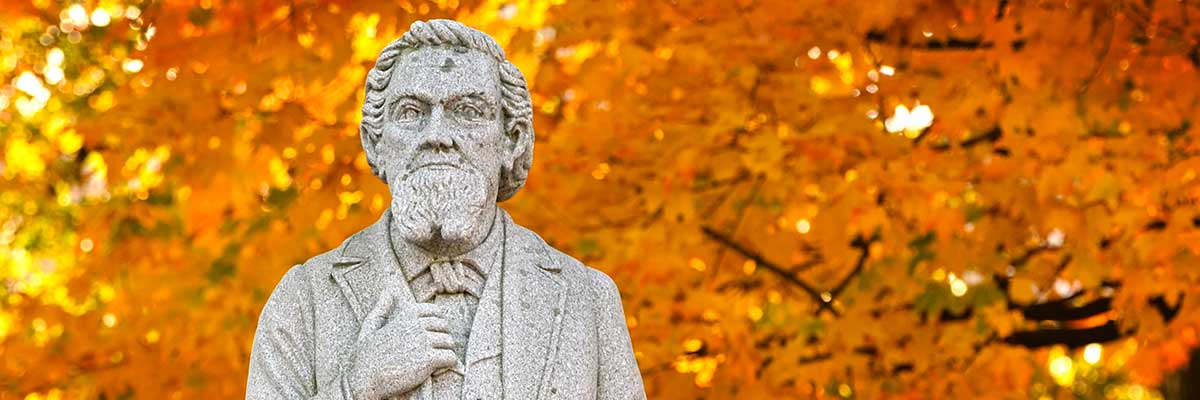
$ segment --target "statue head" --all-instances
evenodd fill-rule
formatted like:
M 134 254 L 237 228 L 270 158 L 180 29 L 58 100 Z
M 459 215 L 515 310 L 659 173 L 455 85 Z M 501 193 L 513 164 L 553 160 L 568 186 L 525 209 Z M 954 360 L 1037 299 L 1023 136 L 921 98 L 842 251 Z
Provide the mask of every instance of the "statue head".
M 523 186 L 532 163 L 533 137 L 531 99 L 522 73 L 506 59 L 503 49 L 487 34 L 451 20 L 414 21 L 407 33 L 384 48 L 367 77 L 360 136 L 372 172 L 387 184 L 392 195 L 392 211 L 401 231 L 408 240 L 440 253 L 465 251 L 483 239 L 491 225 L 495 203 L 509 199 Z

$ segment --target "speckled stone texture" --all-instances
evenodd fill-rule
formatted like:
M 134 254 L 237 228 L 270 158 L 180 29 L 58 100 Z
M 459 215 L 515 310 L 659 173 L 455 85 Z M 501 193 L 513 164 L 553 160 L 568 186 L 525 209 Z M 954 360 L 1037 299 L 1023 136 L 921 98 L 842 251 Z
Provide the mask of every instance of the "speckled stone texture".
M 346 239 L 340 246 L 288 270 L 263 308 L 253 344 L 246 399 L 642 399 L 646 397 L 626 326 L 619 293 L 611 278 L 546 244 L 538 235 L 514 223 L 498 203 L 510 198 L 523 186 L 533 159 L 532 109 L 524 77 L 490 36 L 452 20 L 416 21 L 402 37 L 385 47 L 367 78 L 360 135 L 372 172 L 389 185 L 393 203 L 377 222 Z

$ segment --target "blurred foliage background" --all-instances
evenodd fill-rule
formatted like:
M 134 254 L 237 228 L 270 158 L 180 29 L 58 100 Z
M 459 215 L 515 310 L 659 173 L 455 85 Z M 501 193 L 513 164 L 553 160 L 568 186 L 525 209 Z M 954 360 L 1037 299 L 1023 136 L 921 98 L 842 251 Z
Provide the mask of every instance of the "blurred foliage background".
M 1188 0 L 1040 1 L 840 0 L 634 1 L 525 0 L 359 1 L 267 0 L 125 1 L 0 0 L 0 398 L 241 398 L 252 335 L 261 305 L 287 268 L 329 248 L 376 219 L 389 201 L 385 186 L 369 173 L 357 136 L 363 79 L 378 51 L 416 19 L 455 18 L 495 36 L 529 80 L 536 109 L 536 159 L 527 187 L 503 207 L 554 245 L 614 277 L 622 291 L 628 323 L 650 398 L 1193 398 L 1196 375 L 1170 375 L 1188 362 L 1200 324 L 1200 133 L 1192 121 L 1200 115 L 1200 3 Z

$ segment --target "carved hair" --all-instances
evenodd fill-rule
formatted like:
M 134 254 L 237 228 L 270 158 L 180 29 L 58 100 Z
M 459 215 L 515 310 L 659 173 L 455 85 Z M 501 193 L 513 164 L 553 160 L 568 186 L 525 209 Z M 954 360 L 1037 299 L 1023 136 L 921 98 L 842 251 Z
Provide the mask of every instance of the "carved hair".
M 524 185 L 532 164 L 534 135 L 530 95 L 524 76 L 518 68 L 506 59 L 505 51 L 487 34 L 452 20 L 415 21 L 403 36 L 387 45 L 380 53 L 373 68 L 367 74 L 360 135 L 371 171 L 386 183 L 386 176 L 374 147 L 380 140 L 385 119 L 387 99 L 384 92 L 391 78 L 393 65 L 400 56 L 408 52 L 425 47 L 463 47 L 482 52 L 497 61 L 502 96 L 501 103 L 505 133 L 515 140 L 512 164 L 502 163 L 498 188 L 497 203 L 509 199 Z

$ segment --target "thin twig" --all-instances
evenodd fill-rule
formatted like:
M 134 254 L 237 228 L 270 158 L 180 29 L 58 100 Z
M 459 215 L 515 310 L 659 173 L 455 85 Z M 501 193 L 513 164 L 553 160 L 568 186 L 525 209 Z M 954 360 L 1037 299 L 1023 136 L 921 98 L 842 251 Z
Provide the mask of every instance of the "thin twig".
M 721 244 L 739 253 L 744 257 L 753 261 L 759 266 L 779 276 L 789 283 L 801 289 L 820 305 L 825 303 L 820 292 L 814 287 L 780 266 L 768 260 L 755 251 L 743 246 L 724 234 L 706 226 L 701 229 L 707 236 Z M 831 309 L 836 317 L 839 313 Z

